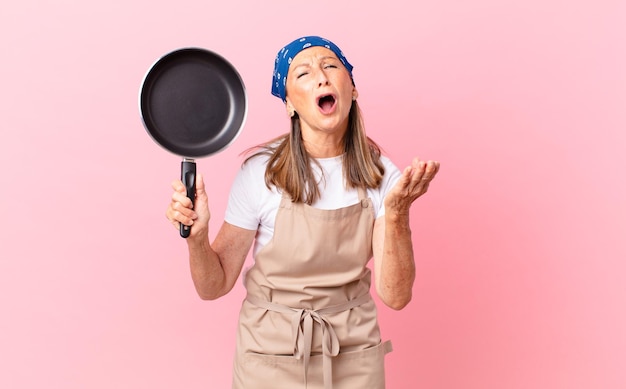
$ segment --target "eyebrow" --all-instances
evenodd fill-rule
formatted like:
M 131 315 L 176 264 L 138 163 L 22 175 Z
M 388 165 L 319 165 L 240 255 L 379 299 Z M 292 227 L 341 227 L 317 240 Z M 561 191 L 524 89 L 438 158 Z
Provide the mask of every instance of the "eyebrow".
M 319 59 L 322 61 L 324 61 L 329 59 L 341 62 L 340 61 L 337 57 L 328 55 L 330 56 L 324 56 Z M 295 66 L 294 66 L 293 70 L 295 70 L 301 67 L 307 66 L 305 67 L 310 67 L 310 63 L 306 62 L 304 63 L 299 64 Z

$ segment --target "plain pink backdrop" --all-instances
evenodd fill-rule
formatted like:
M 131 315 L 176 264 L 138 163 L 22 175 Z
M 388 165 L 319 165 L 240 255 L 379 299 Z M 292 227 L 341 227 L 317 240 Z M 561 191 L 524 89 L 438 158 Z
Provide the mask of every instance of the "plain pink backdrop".
M 136 99 L 142 78 L 153 61 L 168 51 L 187 46 L 207 47 L 225 56 L 240 70 L 250 97 L 247 127 L 230 149 L 197 163 L 210 185 L 213 235 L 221 223 L 228 190 L 244 149 L 286 131 L 288 122 L 281 102 L 269 94 L 273 57 L 280 46 L 298 36 L 319 33 L 337 42 L 352 63 L 368 132 L 397 164 L 403 167 L 415 156 L 440 160 L 443 168 L 427 195 L 415 204 L 411 215 L 418 270 L 413 302 L 400 313 L 379 305 L 383 336 L 394 340 L 395 350 L 387 358 L 388 388 L 437 388 L 626 388 L 626 188 L 623 170 L 626 166 L 626 3 L 620 0 L 574 1 L 507 0 L 375 1 L 110 1 L 106 2 L 21 0 L 0 5 L 0 77 L 1 168 L 0 215 L 0 388 L 145 388 L 229 388 L 237 314 L 244 291 L 240 283 L 227 298 L 205 303 L 196 296 L 188 272 L 185 244 L 164 218 L 172 178 L 178 177 L 180 158 L 161 149 L 148 137 L 140 121 Z

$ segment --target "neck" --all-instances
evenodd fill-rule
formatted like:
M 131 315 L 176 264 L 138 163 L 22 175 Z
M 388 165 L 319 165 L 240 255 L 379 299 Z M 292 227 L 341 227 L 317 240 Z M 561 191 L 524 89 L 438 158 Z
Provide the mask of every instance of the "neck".
M 318 158 L 329 158 L 338 156 L 344 153 L 343 141 L 328 141 L 322 142 L 309 140 L 305 138 L 303 138 L 304 147 L 311 157 Z
M 332 130 L 322 131 L 324 130 L 314 130 L 305 125 L 301 126 L 301 134 L 304 146 L 309 155 L 315 158 L 329 158 L 338 156 L 344 154 L 344 139 L 347 129 L 347 125 L 343 128 L 339 128 Z

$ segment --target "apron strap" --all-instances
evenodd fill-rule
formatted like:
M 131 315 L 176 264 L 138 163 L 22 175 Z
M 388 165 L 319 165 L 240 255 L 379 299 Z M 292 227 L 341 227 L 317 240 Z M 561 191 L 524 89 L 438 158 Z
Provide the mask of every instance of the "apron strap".
M 358 188 L 357 186 L 358 197 L 361 202 L 364 200 L 368 199 L 367 192 L 364 188 L 359 186 Z
M 342 312 L 357 307 L 367 302 L 372 298 L 368 292 L 355 299 L 336 305 L 316 310 L 306 309 L 298 309 L 267 301 L 252 295 L 247 295 L 246 300 L 257 307 L 267 310 L 291 315 L 292 334 L 292 338 L 294 350 L 294 357 L 298 360 L 303 359 L 304 363 L 304 379 L 306 384 L 307 380 L 308 366 L 311 354 L 312 346 L 313 322 L 319 324 L 322 332 L 323 376 L 325 389 L 332 389 L 332 363 L 331 358 L 337 356 L 340 350 L 339 340 L 330 322 L 325 316 L 331 314 Z
M 357 187 L 358 198 L 364 208 L 369 207 L 367 202 L 368 198 L 367 190 L 362 187 Z M 292 201 L 290 195 L 283 191 L 281 198 L 280 208 L 292 208 Z

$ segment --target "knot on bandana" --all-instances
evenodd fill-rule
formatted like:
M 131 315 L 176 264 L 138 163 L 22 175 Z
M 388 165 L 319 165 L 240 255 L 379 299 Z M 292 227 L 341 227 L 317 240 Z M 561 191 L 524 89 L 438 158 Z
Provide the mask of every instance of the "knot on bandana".
M 286 83 L 289 67 L 294 57 L 300 52 L 310 47 L 319 46 L 325 47 L 333 51 L 338 58 L 343 64 L 348 71 L 353 82 L 352 71 L 353 67 L 348 61 L 338 46 L 329 40 L 316 36 L 306 36 L 295 40 L 281 49 L 276 56 L 273 75 L 271 91 L 272 95 L 279 97 L 285 102 L 286 100 Z

